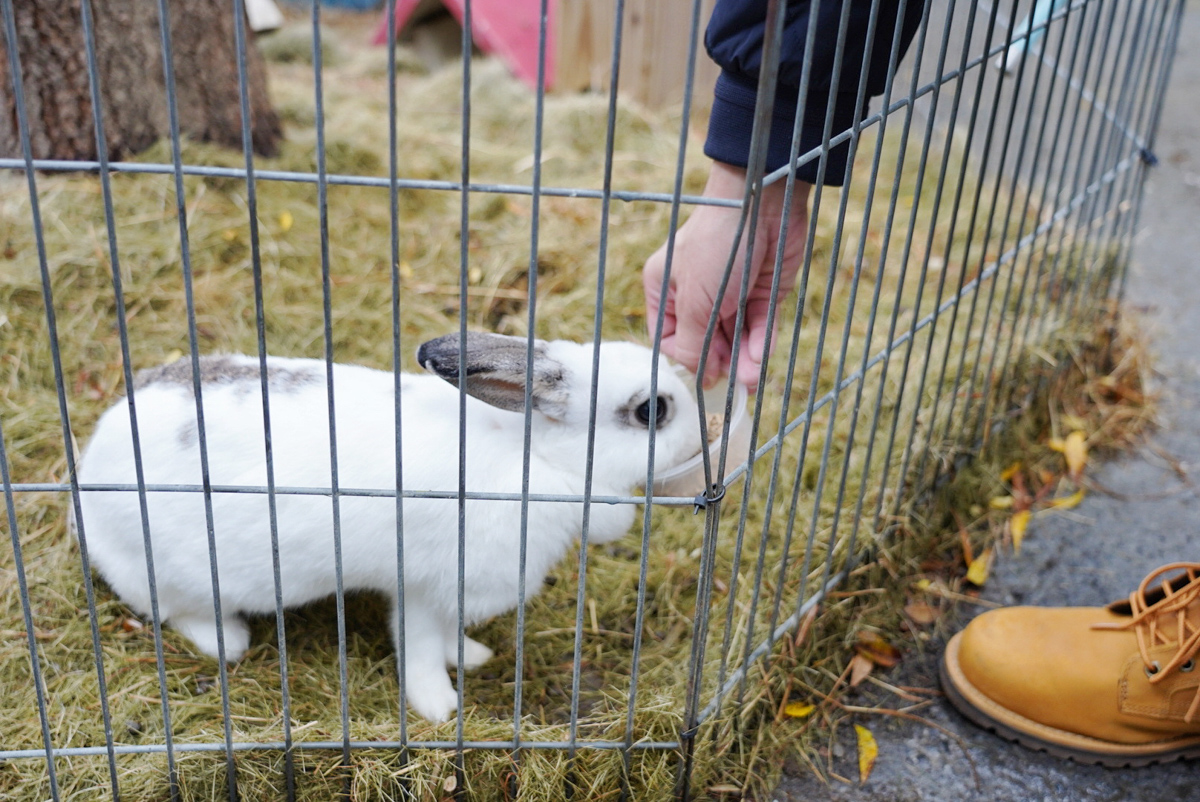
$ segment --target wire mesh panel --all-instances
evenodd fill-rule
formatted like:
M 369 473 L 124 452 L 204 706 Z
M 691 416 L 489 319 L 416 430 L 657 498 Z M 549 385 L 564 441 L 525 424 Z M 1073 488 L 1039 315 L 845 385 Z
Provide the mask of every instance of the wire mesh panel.
M 251 42 L 242 0 L 217 9 L 234 19 L 240 154 L 185 135 L 170 1 L 148 9 L 161 59 L 166 139 L 139 157 L 114 160 L 93 3 L 66 4 L 86 70 L 93 159 L 35 155 L 42 98 L 26 96 L 32 3 L 1 0 L 13 152 L 0 153 L 0 470 L 5 506 L 3 686 L 10 725 L 0 729 L 0 787 L 8 799 L 352 798 L 692 796 L 762 713 L 764 661 L 916 514 L 928 491 L 1020 410 L 1026 370 L 1119 297 L 1183 2 L 1114 1 L 811 3 L 797 103 L 784 167 L 767 172 L 779 69 L 761 70 L 742 198 L 707 195 L 689 88 L 668 111 L 648 110 L 620 98 L 624 2 L 616 2 L 606 97 L 533 93 L 472 50 L 476 19 L 465 2 L 459 64 L 415 75 L 395 45 L 396 2 L 383 8 L 389 47 L 375 54 L 331 50 L 344 19 L 312 4 L 300 60 L 275 60 L 271 81 L 289 139 L 273 159 L 254 155 Z M 768 344 L 752 397 L 731 380 L 710 388 L 666 359 L 667 305 L 647 316 L 639 267 L 666 240 L 663 296 L 686 265 L 672 255 L 680 222 L 695 207 L 727 209 L 737 222 L 713 310 L 736 297 L 730 354 L 720 353 L 723 324 L 714 310 L 699 361 L 745 360 L 746 317 L 765 310 Z M 776 65 L 793 4 L 765 3 L 763 64 Z M 705 25 L 699 0 L 680 12 L 690 86 Z M 553 3 L 541 0 L 537 87 L 547 85 Z M 764 199 L 782 188 L 783 221 L 807 227 L 791 237 L 765 223 Z M 768 295 L 754 297 L 748 266 L 756 251 L 775 264 Z M 844 98 L 806 119 L 817 93 Z M 853 85 L 837 85 L 845 61 L 858 58 Z M 664 482 L 664 474 L 698 453 L 693 470 Z

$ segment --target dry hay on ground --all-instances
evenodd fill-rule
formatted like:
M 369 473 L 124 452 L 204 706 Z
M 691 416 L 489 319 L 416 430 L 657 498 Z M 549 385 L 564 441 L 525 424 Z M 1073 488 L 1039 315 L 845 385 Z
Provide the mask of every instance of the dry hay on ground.
M 854 526 L 860 548 L 871 544 L 892 503 L 903 453 L 863 455 L 881 381 L 884 424 L 896 420 L 903 443 L 917 402 L 926 406 L 954 383 L 953 372 L 899 398 L 923 374 L 927 344 L 936 369 L 944 353 L 971 370 L 988 337 L 964 315 L 956 328 L 921 329 L 886 366 L 867 372 L 861 409 L 824 407 L 783 446 L 778 494 L 767 499 L 764 461 L 745 504 L 745 536 L 737 536 L 743 484 L 732 487 L 722 514 L 702 697 L 705 701 L 768 627 L 777 598 L 785 618 L 845 556 L 855 506 L 863 489 L 863 527 Z M 843 331 L 849 344 L 845 376 L 885 346 L 896 300 L 896 338 L 978 270 L 981 236 L 967 248 L 966 211 L 960 213 L 950 260 L 943 260 L 950 213 L 940 210 L 927 272 L 921 236 L 902 272 L 907 215 L 918 206 L 917 232 L 929 229 L 933 179 L 917 189 L 914 147 L 897 169 L 900 146 L 894 130 L 885 143 L 873 221 L 887 208 L 896 174 L 901 204 L 888 241 L 872 222 L 860 272 L 854 258 L 865 205 L 865 181 L 851 189 L 841 253 L 834 256 L 836 192 L 824 194 L 799 337 L 800 365 L 787 394 L 786 353 L 794 327 L 796 296 L 784 302 L 781 341 L 763 397 L 763 440 L 772 435 L 786 394 L 794 419 L 806 402 L 826 289 L 830 306 L 818 395 L 832 388 Z M 67 404 L 76 437 L 85 442 L 99 413 L 124 392 L 100 184 L 93 174 L 38 175 Z M 65 462 L 40 276 L 23 178 L 0 174 L 0 416 L 14 482 L 63 481 Z M 57 493 L 20 493 L 15 500 L 54 746 L 104 746 L 104 735 L 79 555 L 65 529 L 67 498 Z M 166 688 L 160 687 L 150 627 L 137 627 L 126 608 L 98 583 L 95 614 L 116 743 L 162 744 L 161 693 L 168 694 L 175 744 L 223 742 L 217 667 L 169 630 L 164 633 Z M 674 740 L 681 726 L 698 581 L 702 516 L 659 507 L 653 510 L 633 741 Z M 115 173 L 111 182 L 134 368 L 156 364 L 189 350 L 172 177 Z M 328 223 L 334 357 L 387 369 L 392 362 L 389 194 L 385 188 L 329 186 Z M 185 184 L 199 351 L 255 352 L 256 332 L 245 183 L 234 179 L 188 177 Z M 314 184 L 261 180 L 258 195 L 267 344 L 273 354 L 316 357 L 323 354 L 319 212 Z M 641 544 L 636 534 L 589 554 L 578 705 L 580 739 L 625 740 Z M 460 194 L 403 189 L 398 222 L 402 363 L 411 370 L 416 343 L 458 327 Z M 627 782 L 637 798 L 661 798 L 676 780 L 676 754 L 635 750 L 626 776 L 620 751 L 581 749 L 572 762 L 563 750 L 528 750 L 515 762 L 507 750 L 469 750 L 463 780 L 476 798 L 499 798 L 513 781 L 524 799 L 558 799 L 568 776 L 582 798 L 606 798 Z M 546 196 L 538 220 L 537 336 L 584 340 L 592 338 L 601 229 L 599 200 Z M 468 325 L 524 335 L 533 213 L 529 196 L 479 193 L 470 195 Z M 578 577 L 572 556 L 527 607 L 521 741 L 568 740 Z M 384 54 L 369 52 L 334 59 L 326 74 L 327 169 L 331 174 L 387 175 L 388 132 Z M 453 775 L 452 752 L 357 750 L 346 770 L 338 750 L 297 751 L 294 768 L 299 799 L 326 799 L 348 784 L 355 799 L 386 799 L 406 789 L 418 798 L 436 798 Z M 480 60 L 472 78 L 471 180 L 523 185 L 531 181 L 534 96 L 492 63 Z M 460 169 L 461 73 L 452 67 L 430 75 L 401 75 L 397 122 L 400 177 L 456 182 Z M 341 741 L 335 609 L 331 601 L 286 614 L 292 730 L 297 741 Z M 347 601 L 350 740 L 394 740 L 400 737 L 397 678 L 382 603 L 366 595 Z M 602 330 L 606 338 L 646 339 L 639 266 L 666 236 L 670 210 L 666 204 L 616 201 L 610 207 Z M 603 181 L 606 100 L 591 96 L 549 97 L 545 109 L 544 186 L 599 189 Z M 42 740 L 11 553 L 0 554 L 0 693 L 7 714 L 0 728 L 0 748 L 39 748 Z M 228 673 L 234 741 L 279 743 L 283 736 L 275 621 L 258 619 L 248 655 Z M 679 116 L 619 106 L 612 176 L 616 189 L 669 192 L 674 182 Z M 513 736 L 514 620 L 512 613 L 470 633 L 498 650 L 496 658 L 466 680 L 465 741 L 507 740 Z M 763 758 L 758 721 L 774 713 L 773 682 L 757 669 L 750 671 L 736 715 L 727 704 L 716 723 L 740 722 L 735 737 L 705 729 L 695 771 L 696 788 Z M 260 169 L 315 170 L 312 73 L 301 63 L 272 65 L 273 93 L 289 128 L 281 157 L 258 162 Z M 164 756 L 133 754 L 115 760 L 122 799 L 163 799 L 167 778 Z M 106 756 L 57 759 L 57 779 L 65 800 L 104 796 L 110 781 Z M 243 799 L 264 798 L 283 786 L 284 760 L 278 751 L 244 751 L 235 758 Z M 223 794 L 226 762 L 218 752 L 188 752 L 177 760 L 185 800 Z M 50 789 L 41 759 L 0 763 L 0 790 L 11 799 L 44 798 Z M 183 163 L 241 166 L 241 155 L 187 143 Z M 454 741 L 455 723 L 434 726 L 410 716 L 409 739 Z M 689 140 L 685 192 L 699 192 L 704 176 L 699 141 Z M 778 583 L 794 480 L 800 482 L 789 568 Z M 867 135 L 859 152 L 859 173 L 867 175 L 876 140 Z M 832 474 L 818 489 L 818 466 L 827 441 Z M 881 282 L 875 328 L 867 333 L 875 282 Z M 751 611 L 752 587 L 762 564 L 761 602 Z M 170 162 L 166 143 L 141 159 Z M 919 445 L 932 427 L 926 419 L 915 435 Z

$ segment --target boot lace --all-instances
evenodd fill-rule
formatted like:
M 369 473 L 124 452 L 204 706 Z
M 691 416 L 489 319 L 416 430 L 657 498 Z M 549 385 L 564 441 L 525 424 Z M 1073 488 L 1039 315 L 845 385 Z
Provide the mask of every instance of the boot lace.
M 1188 619 L 1189 608 L 1200 603 L 1200 563 L 1180 563 L 1163 566 L 1146 577 L 1129 597 L 1131 617 L 1126 623 L 1099 623 L 1092 626 L 1096 629 L 1123 630 L 1134 629 L 1140 652 L 1150 682 L 1155 684 L 1182 667 L 1194 664 L 1194 660 L 1200 649 L 1200 626 Z M 1149 649 L 1162 645 L 1177 645 L 1176 653 L 1163 665 L 1150 658 Z M 1191 723 L 1200 710 L 1200 686 L 1184 718 L 1185 722 Z M 1159 593 L 1161 597 L 1151 603 L 1147 597 Z M 1180 584 L 1186 574 L 1187 582 Z

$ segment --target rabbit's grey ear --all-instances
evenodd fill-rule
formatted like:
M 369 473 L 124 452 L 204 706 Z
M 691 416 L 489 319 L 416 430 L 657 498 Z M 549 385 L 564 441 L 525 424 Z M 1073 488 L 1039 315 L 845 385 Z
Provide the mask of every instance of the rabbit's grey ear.
M 501 409 L 523 412 L 527 371 L 528 342 L 526 338 L 468 331 L 465 342 L 466 392 L 476 398 Z M 534 408 L 551 418 L 560 419 L 565 416 L 569 392 L 564 367 L 547 355 L 546 342 L 535 339 L 531 395 Z M 460 336 L 456 333 L 425 342 L 418 349 L 417 358 L 421 366 L 458 387 L 459 373 Z

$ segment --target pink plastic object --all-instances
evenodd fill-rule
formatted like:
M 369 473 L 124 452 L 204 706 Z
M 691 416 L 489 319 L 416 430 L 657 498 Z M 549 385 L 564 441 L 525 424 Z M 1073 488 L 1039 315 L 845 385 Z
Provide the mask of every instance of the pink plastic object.
M 534 89 L 537 85 L 539 21 L 542 0 L 471 0 L 473 42 L 484 52 L 496 54 L 519 79 Z M 547 2 L 547 57 L 545 75 L 546 87 L 553 85 L 554 61 L 554 26 L 555 0 Z M 397 34 L 408 21 L 420 0 L 396 0 L 395 21 Z M 373 45 L 386 45 L 388 38 L 386 10 L 372 38 Z M 441 0 L 461 25 L 463 20 L 465 0 Z

